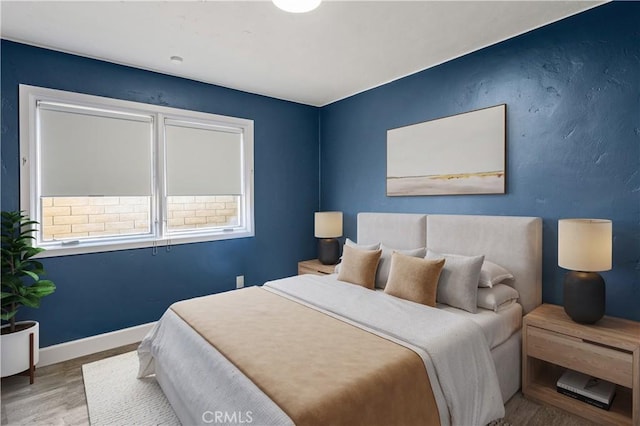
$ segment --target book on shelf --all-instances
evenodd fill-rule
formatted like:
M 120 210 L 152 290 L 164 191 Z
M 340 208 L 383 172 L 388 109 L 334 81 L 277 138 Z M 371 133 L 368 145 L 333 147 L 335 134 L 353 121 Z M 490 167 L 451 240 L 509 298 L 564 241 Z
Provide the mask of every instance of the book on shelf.
M 574 398 L 603 409 L 609 410 L 616 390 L 616 385 L 610 382 L 593 377 L 586 374 L 571 370 L 566 370 L 556 383 L 556 388 L 558 392 L 568 396 Z
M 572 398 L 586 403 L 605 410 L 609 410 L 611 406 L 611 402 L 607 404 L 587 397 L 571 391 L 558 387 L 557 388 L 558 393 L 565 395 Z

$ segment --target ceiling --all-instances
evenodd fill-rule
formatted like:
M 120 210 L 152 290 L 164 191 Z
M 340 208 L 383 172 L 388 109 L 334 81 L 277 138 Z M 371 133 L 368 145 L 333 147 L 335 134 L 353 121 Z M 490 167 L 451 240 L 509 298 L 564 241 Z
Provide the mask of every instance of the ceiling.
M 325 1 L 314 11 L 304 14 L 289 14 L 278 9 L 269 1 L 148 1 L 144 2 L 104 1 L 3 1 L 1 5 L 1 38 L 94 58 L 315 106 L 322 106 L 430 67 L 604 3 L 600 1 Z M 179 65 L 170 61 L 172 55 L 185 59 Z

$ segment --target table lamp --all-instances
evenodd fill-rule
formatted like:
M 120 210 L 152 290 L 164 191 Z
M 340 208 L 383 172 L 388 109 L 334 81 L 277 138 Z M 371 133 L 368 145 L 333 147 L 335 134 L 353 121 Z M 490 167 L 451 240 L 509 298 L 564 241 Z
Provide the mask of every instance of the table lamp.
M 570 270 L 565 276 L 564 283 L 564 310 L 575 322 L 590 324 L 597 322 L 604 315 L 605 307 L 605 283 L 603 277 L 597 272 L 610 270 L 612 266 L 612 221 L 603 219 L 561 219 L 558 223 L 558 266 Z
M 315 237 L 318 238 L 318 260 L 323 264 L 328 265 L 332 265 L 338 262 L 340 254 L 340 246 L 337 237 L 342 236 L 343 228 L 343 219 L 342 212 L 330 211 L 332 212 L 315 212 Z

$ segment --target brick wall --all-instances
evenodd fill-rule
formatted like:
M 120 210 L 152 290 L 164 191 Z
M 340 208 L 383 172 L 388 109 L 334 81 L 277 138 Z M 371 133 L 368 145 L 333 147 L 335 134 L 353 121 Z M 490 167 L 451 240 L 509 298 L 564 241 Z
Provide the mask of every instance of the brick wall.
M 96 236 L 108 236 L 149 232 L 149 197 L 51 197 L 42 199 L 43 217 L 41 224 L 44 240 L 78 238 Z M 238 224 L 238 202 L 236 196 L 189 196 L 185 197 L 168 197 L 167 213 L 168 227 L 170 231 L 174 230 L 233 225 Z
M 238 206 L 237 197 L 233 196 L 183 196 L 175 197 L 168 197 L 167 214 L 168 226 L 170 230 L 188 229 L 217 226 L 238 225 Z

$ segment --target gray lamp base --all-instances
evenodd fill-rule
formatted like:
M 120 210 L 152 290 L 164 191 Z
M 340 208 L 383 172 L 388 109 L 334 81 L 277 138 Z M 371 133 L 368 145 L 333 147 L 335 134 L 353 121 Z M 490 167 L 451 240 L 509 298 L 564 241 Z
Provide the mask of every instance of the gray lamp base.
M 318 240 L 318 259 L 322 264 L 327 265 L 333 265 L 337 264 L 340 256 L 340 246 L 338 240 L 335 238 L 322 238 Z
M 566 274 L 564 282 L 564 309 L 567 314 L 574 321 L 579 323 L 592 324 L 599 320 L 604 316 L 605 308 L 605 282 L 601 275 L 595 272 L 585 272 L 571 271 Z

